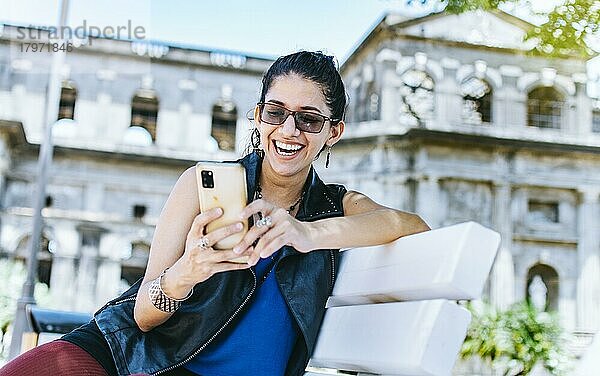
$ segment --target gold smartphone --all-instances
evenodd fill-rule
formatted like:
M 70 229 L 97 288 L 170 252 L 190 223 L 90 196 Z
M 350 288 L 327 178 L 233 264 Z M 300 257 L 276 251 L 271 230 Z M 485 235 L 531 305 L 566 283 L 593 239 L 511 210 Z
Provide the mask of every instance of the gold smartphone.
M 248 230 L 248 221 L 239 219 L 239 215 L 247 203 L 246 178 L 245 168 L 241 164 L 233 162 L 219 162 L 199 161 L 196 165 L 196 172 L 200 209 L 202 213 L 215 207 L 219 207 L 223 209 L 223 215 L 215 220 L 209 223 L 206 228 L 207 233 L 219 228 L 238 222 L 242 222 L 244 227 L 242 231 L 229 236 L 214 244 L 212 249 L 229 250 L 239 243 Z M 228 261 L 230 262 L 247 263 L 249 256 L 242 256 Z

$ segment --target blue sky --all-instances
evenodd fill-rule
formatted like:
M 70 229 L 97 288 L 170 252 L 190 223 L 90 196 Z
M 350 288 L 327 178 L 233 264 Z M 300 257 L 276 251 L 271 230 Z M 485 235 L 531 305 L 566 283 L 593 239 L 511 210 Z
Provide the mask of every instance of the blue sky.
M 85 23 L 101 27 L 126 25 L 130 19 L 133 26 L 143 26 L 148 39 L 152 39 L 193 45 L 201 47 L 239 51 L 257 55 L 276 56 L 302 49 L 322 50 L 335 55 L 342 61 L 380 18 L 387 12 L 396 12 L 411 16 L 420 16 L 431 12 L 438 6 L 435 0 L 429 0 L 424 7 L 416 0 L 412 6 L 406 6 L 407 0 L 290 0 L 286 1 L 266 0 L 119 0 L 70 0 L 68 26 L 76 27 Z M 25 25 L 57 25 L 60 0 L 0 0 L 0 21 Z M 532 0 L 537 10 L 546 10 L 559 0 Z M 530 13 L 522 6 L 512 6 L 511 11 L 521 16 Z
M 200 1 L 182 0 L 135 0 L 125 1 L 105 0 L 101 1 L 79 0 L 70 0 L 69 25 L 74 26 L 81 25 L 84 19 L 90 25 L 107 26 L 127 25 L 127 20 L 132 20 L 132 24 L 144 26 L 149 39 L 178 42 L 197 46 L 247 52 L 252 54 L 274 56 L 302 49 L 319 49 L 335 55 L 342 60 L 371 27 L 387 11 L 401 11 L 409 15 L 423 15 L 432 10 L 433 5 L 406 7 L 406 0 L 306 0 L 301 1 L 245 0 Z M 55 25 L 58 18 L 59 0 L 0 0 L 0 21 L 29 25 Z
M 129 19 L 134 26 L 143 26 L 149 39 L 180 43 L 211 49 L 219 49 L 243 52 L 253 55 L 273 57 L 302 49 L 320 50 L 335 55 L 341 63 L 385 12 L 396 12 L 411 16 L 420 16 L 431 12 L 437 6 L 435 0 L 429 0 L 427 6 L 421 6 L 419 0 L 413 0 L 416 5 L 406 6 L 407 0 L 219 0 L 70 0 L 68 24 L 73 27 L 82 25 L 84 20 L 87 24 L 101 27 L 127 25 Z M 0 22 L 28 25 L 56 26 L 60 0 L 0 0 Z M 523 0 L 521 4 L 511 5 L 505 10 L 534 22 L 530 9 L 525 3 L 529 2 L 536 11 L 549 11 L 555 4 L 565 0 Z M 590 65 L 594 77 L 600 70 L 600 63 Z

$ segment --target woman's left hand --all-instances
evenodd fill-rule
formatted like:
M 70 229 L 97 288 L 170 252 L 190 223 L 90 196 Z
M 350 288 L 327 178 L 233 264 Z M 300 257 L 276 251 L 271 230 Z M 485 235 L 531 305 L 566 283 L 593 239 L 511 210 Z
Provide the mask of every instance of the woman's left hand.
M 259 239 L 247 262 L 251 265 L 255 265 L 259 259 L 268 257 L 285 245 L 293 246 L 299 252 L 306 253 L 316 248 L 312 238 L 313 234 L 310 222 L 301 222 L 293 217 L 284 209 L 277 207 L 263 199 L 259 199 L 254 201 L 244 208 L 240 216 L 244 219 L 248 218 L 257 213 L 261 212 L 263 218 L 270 217 L 270 225 L 264 225 L 259 227 L 256 223 L 246 234 L 240 242 L 232 249 L 237 253 L 241 253 L 252 246 L 256 239 Z

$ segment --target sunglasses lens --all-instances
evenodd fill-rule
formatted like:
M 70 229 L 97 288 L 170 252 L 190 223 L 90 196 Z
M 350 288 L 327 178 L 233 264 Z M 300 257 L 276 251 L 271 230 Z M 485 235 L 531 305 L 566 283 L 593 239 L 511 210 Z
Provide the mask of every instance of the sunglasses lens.
M 282 124 L 288 116 L 288 112 L 285 109 L 278 106 L 268 104 L 264 104 L 261 113 L 261 120 L 267 123 L 272 124 Z
M 298 112 L 295 117 L 296 123 L 297 128 L 303 131 L 311 133 L 318 133 L 322 128 L 324 122 L 324 118 L 318 115 L 312 113 L 304 112 Z
M 301 111 L 299 112 L 295 112 L 294 118 L 296 127 L 302 131 L 310 133 L 318 133 L 322 130 L 325 120 L 324 116 L 309 112 Z M 268 124 L 277 125 L 282 125 L 290 114 L 290 111 L 281 106 L 268 103 L 263 103 L 260 114 L 260 120 Z

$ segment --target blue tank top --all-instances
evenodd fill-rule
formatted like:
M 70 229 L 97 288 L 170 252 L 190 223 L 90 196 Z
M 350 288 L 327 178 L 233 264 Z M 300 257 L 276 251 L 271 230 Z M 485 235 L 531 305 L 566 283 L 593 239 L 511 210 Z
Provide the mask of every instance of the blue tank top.
M 291 353 L 298 334 L 298 328 L 285 302 L 275 278 L 274 268 L 278 260 L 274 262 L 269 258 L 261 258 L 255 266 L 257 281 L 262 281 L 264 275 L 272 268 L 266 279 L 239 315 L 237 323 L 232 323 L 222 332 L 202 351 L 183 366 L 190 371 L 203 376 L 233 376 L 244 375 L 279 376 L 284 374 Z M 273 255 L 277 258 L 280 250 Z

